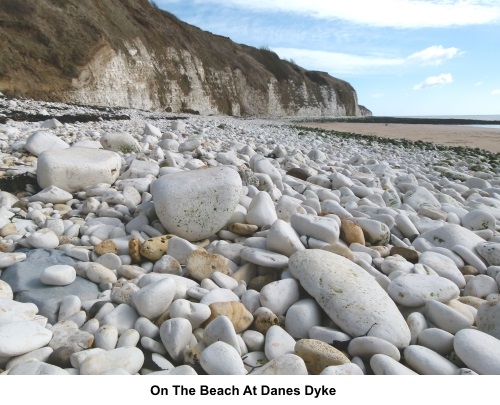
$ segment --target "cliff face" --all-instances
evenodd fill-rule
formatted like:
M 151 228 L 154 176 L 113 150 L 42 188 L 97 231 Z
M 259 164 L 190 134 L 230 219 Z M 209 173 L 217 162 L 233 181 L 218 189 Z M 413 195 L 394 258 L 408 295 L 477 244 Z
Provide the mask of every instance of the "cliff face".
M 3 0 L 0 3 L 0 91 L 19 96 L 84 104 L 128 107 L 152 110 L 172 109 L 173 113 L 189 109 L 205 114 L 215 114 L 271 116 L 352 116 L 361 115 L 355 91 L 349 83 L 332 77 L 325 73 L 308 71 L 279 57 L 268 49 L 259 49 L 237 44 L 226 38 L 208 33 L 180 21 L 174 16 L 151 5 L 147 0 Z

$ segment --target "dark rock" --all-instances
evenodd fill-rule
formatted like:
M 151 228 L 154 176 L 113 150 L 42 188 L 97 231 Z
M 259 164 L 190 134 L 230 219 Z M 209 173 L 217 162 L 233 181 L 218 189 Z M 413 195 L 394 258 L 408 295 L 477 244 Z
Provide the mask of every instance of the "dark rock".
M 60 347 L 52 352 L 48 359 L 47 363 L 63 368 L 69 368 L 73 367 L 71 364 L 70 359 L 71 355 L 75 352 L 74 348 L 68 347 Z
M 292 168 L 285 174 L 305 181 L 309 177 L 310 177 L 308 173 L 304 170 L 299 168 Z
M 395 246 L 391 248 L 390 252 L 390 256 L 399 255 L 406 259 L 408 261 L 412 263 L 417 263 L 419 259 L 419 252 L 413 249 L 401 247 L 397 247 Z
M 58 264 L 74 266 L 76 264 L 75 260 L 67 256 L 60 251 L 56 250 L 34 249 L 21 249 L 17 251 L 26 253 L 27 257 L 25 261 L 16 263 L 4 269 L 0 278 L 11 286 L 16 301 L 33 303 L 38 306 L 40 314 L 48 318 L 50 323 L 55 324 L 57 321 L 60 304 L 63 298 L 68 295 L 77 295 L 82 301 L 87 300 L 97 299 L 99 292 L 98 286 L 89 280 L 79 277 L 71 284 L 64 286 L 48 286 L 41 283 L 40 276 L 43 270 L 47 267 Z

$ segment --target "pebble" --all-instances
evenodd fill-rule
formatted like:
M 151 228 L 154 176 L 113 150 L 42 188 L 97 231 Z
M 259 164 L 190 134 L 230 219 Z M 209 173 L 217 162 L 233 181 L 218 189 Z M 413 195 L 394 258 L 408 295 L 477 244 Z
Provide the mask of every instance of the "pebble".
M 193 251 L 188 255 L 186 263 L 186 270 L 191 277 L 198 281 L 211 277 L 213 273 L 218 272 L 226 275 L 233 273 L 228 266 L 227 259 L 221 255 L 209 253 L 202 249 L 198 249 Z
M 25 354 L 32 351 L 43 347 L 49 343 L 52 338 L 52 332 L 33 321 L 18 321 L 2 324 L 0 324 L 0 357 L 4 357 L 8 358 Z
M 500 300 L 487 300 L 480 304 L 477 310 L 476 324 L 479 331 L 484 332 L 499 339 L 500 339 Z
M 500 375 L 500 340 L 490 335 L 480 331 L 471 329 L 463 329 L 455 335 L 453 346 L 458 357 L 465 363 L 467 367 L 479 374 L 490 375 Z
M 284 315 L 292 305 L 298 301 L 300 297 L 299 285 L 295 279 L 284 279 L 270 283 L 263 287 L 260 292 L 260 302 L 262 306 L 267 308 L 277 315 Z
M 253 322 L 254 318 L 251 312 L 247 310 L 241 302 L 229 301 L 231 302 L 215 302 L 209 305 L 210 316 L 206 319 L 206 323 L 210 323 L 214 318 L 221 316 L 227 317 L 235 329 L 236 333 L 241 333 L 247 330 Z M 202 304 L 197 304 L 201 306 Z
M 227 167 L 214 168 L 181 172 L 162 176 L 151 185 L 151 189 L 155 206 L 155 211 L 163 225 L 169 232 L 189 241 L 196 241 L 209 237 L 221 229 L 231 217 L 238 203 L 242 185 L 241 180 L 237 172 Z
M 274 203 L 269 194 L 266 192 L 261 191 L 256 194 L 252 199 L 247 211 L 245 219 L 248 224 L 254 225 L 260 228 L 267 225 L 271 225 L 278 219 L 274 205 Z
M 435 300 L 429 300 L 425 306 L 425 313 L 427 318 L 436 326 L 452 334 L 454 334 L 460 330 L 472 326 L 473 320 L 472 321 L 461 313 L 447 305 Z
M 231 346 L 224 342 L 220 341 L 221 342 L 216 342 L 207 347 L 202 353 L 200 357 L 200 365 L 207 374 L 212 375 L 243 375 L 247 374 L 244 364 L 237 350 Z
M 192 328 L 191 323 L 187 320 L 183 318 L 172 318 L 162 323 L 160 330 L 160 338 L 167 351 L 174 361 L 178 363 L 182 361 L 184 348 L 191 342 Z
M 163 312 L 167 311 L 174 297 L 176 290 L 176 286 L 174 280 L 167 278 L 151 283 L 135 292 L 134 292 L 131 299 L 134 307 L 140 316 L 153 320 L 160 316 Z
M 135 347 L 123 347 L 110 350 L 94 353 L 93 353 L 83 360 L 79 367 L 80 375 L 100 375 L 114 369 L 122 369 L 131 374 L 135 374 L 142 368 L 145 359 L 142 351 Z
M 430 349 L 445 357 L 453 350 L 453 346 L 454 336 L 450 333 L 438 328 L 428 328 L 419 333 L 417 343 Z
M 287 267 L 289 258 L 286 256 L 281 254 L 258 248 L 245 247 L 247 248 L 242 249 L 240 254 L 242 259 L 260 266 L 272 268 L 281 269 Z
M 319 340 L 311 339 L 300 339 L 295 345 L 295 354 L 302 358 L 308 370 L 312 374 L 319 374 L 327 367 L 345 364 L 351 362 L 343 353 L 331 346 Z
M 43 284 L 57 286 L 62 286 L 70 284 L 75 281 L 76 277 L 76 273 L 75 269 L 71 266 L 63 265 L 53 265 L 55 266 L 50 266 L 43 269 L 40 278 L 40 280 Z
M 370 361 L 370 365 L 375 375 L 417 375 L 417 373 L 395 360 L 391 357 L 384 354 L 376 354 L 371 357 Z
M 385 340 L 375 337 L 371 336 L 365 336 L 363 337 L 359 337 L 352 339 L 349 343 L 347 350 L 350 356 L 353 357 L 357 356 L 363 358 L 370 358 L 376 354 L 383 354 L 388 356 L 394 359 L 394 360 L 399 361 L 401 356 L 399 351 L 394 345 L 390 343 Z
M 277 325 L 274 325 L 269 328 L 265 334 L 265 344 L 264 351 L 267 359 L 272 360 L 276 358 L 285 354 L 290 354 L 294 353 L 296 342 L 294 338 L 287 333 L 284 329 Z
M 310 338 L 310 329 L 321 325 L 322 317 L 322 313 L 320 307 L 314 299 L 307 298 L 296 302 L 286 311 L 285 324 L 285 330 L 293 337 L 297 339 Z
M 426 347 L 418 345 L 411 345 L 404 349 L 404 358 L 409 367 L 410 367 L 418 373 L 422 375 L 455 375 L 459 368 L 453 363 L 444 357 L 432 350 Z
M 352 336 L 373 336 L 382 338 L 393 344 L 398 348 L 404 348 L 409 344 L 411 336 L 407 324 L 395 304 L 372 276 L 355 264 L 342 257 L 329 252 L 314 249 L 295 253 L 290 259 L 289 269 L 293 276 L 297 278 L 308 293 L 315 298 L 318 303 L 331 319 L 345 332 Z
M 456 284 L 449 280 L 443 277 L 417 274 L 403 274 L 392 281 L 389 286 L 387 292 L 396 303 L 408 307 L 418 307 L 424 305 L 429 300 L 436 300 L 442 302 L 446 302 L 459 297 L 460 291 Z

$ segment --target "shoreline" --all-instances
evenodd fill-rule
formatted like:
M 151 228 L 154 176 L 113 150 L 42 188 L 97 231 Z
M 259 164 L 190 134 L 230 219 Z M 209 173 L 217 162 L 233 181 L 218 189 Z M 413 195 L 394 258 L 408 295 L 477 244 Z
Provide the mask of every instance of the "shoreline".
M 347 122 L 300 122 L 295 125 L 307 128 L 314 128 L 330 130 L 340 132 L 347 132 L 363 135 L 377 136 L 390 139 L 404 139 L 412 141 L 419 141 L 430 142 L 441 145 L 451 147 L 464 146 L 470 148 L 479 148 L 494 153 L 500 153 L 500 129 L 472 127 L 468 126 L 454 125 L 410 124 L 357 123 Z

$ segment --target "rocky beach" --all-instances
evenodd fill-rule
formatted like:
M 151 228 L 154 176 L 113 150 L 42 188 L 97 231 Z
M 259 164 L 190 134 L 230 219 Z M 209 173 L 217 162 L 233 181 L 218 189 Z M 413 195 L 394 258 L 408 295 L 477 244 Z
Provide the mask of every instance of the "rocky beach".
M 500 375 L 500 160 L 495 151 L 426 143 L 424 132 L 417 141 L 393 140 L 295 126 L 289 121 L 146 112 L 141 110 L 100 108 L 0 97 L 0 373 L 4 375 L 309 375 Z

